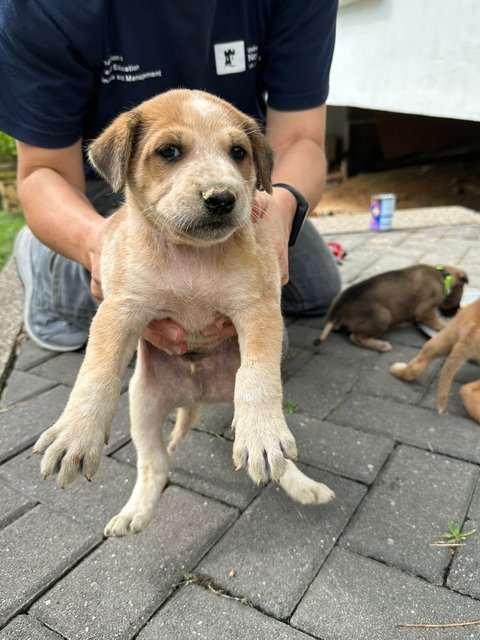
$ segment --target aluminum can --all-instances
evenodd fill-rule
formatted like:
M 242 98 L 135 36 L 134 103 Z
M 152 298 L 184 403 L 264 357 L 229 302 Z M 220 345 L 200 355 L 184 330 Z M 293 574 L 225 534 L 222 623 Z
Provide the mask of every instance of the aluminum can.
M 372 196 L 370 206 L 370 222 L 369 227 L 371 230 L 382 231 L 386 231 L 392 229 L 392 222 L 396 204 L 396 195 L 391 193 L 389 194 L 377 194 Z

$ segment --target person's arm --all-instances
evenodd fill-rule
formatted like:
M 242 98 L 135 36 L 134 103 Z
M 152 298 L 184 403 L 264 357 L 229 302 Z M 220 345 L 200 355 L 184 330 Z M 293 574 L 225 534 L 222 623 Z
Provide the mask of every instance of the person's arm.
M 315 206 L 320 199 L 324 189 L 326 173 L 326 163 L 324 147 L 325 139 L 326 107 L 323 105 L 309 110 L 288 112 L 267 108 L 266 137 L 274 152 L 274 167 L 272 183 L 283 182 L 291 185 L 303 194 L 311 206 Z M 273 189 L 272 197 L 264 193 L 257 194 L 257 201 L 265 216 L 271 220 L 273 235 L 279 257 L 282 274 L 282 285 L 288 281 L 288 241 L 297 204 L 293 195 L 285 189 L 279 187 Z
M 17 141 L 18 164 L 17 175 L 18 192 L 27 223 L 34 234 L 45 244 L 58 253 L 82 264 L 92 275 L 92 291 L 97 298 L 101 298 L 99 260 L 102 236 L 107 222 L 95 210 L 86 198 L 81 140 L 66 148 L 54 149 L 40 148 Z

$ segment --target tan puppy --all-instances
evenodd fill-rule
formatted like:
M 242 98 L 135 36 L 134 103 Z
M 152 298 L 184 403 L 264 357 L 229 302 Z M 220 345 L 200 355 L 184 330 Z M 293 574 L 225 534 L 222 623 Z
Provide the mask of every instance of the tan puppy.
M 427 368 L 433 359 L 448 356 L 442 368 L 439 381 L 437 400 L 437 408 L 440 414 L 445 411 L 453 378 L 462 365 L 468 360 L 472 360 L 480 364 L 480 300 L 461 309 L 455 317 L 435 336 L 426 343 L 417 356 L 408 363 L 394 363 L 389 370 L 396 377 L 407 381 L 411 381 L 421 376 Z M 480 380 L 463 385 L 460 389 L 460 395 L 467 411 L 471 417 L 480 422 Z
M 392 349 L 389 342 L 377 339 L 387 330 L 401 323 L 414 321 L 425 324 L 438 332 L 445 324 L 438 316 L 437 307 L 447 313 L 455 313 L 459 307 L 464 285 L 469 280 L 464 272 L 455 267 L 434 267 L 426 265 L 415 265 L 408 268 L 386 272 L 355 284 L 341 292 L 333 302 L 328 312 L 324 329 L 316 344 L 324 341 L 332 329 L 343 329 L 349 333 L 351 342 L 359 346 L 383 352 Z
M 138 477 L 130 500 L 106 528 L 106 535 L 119 536 L 140 531 L 149 523 L 156 503 L 168 479 L 170 459 L 162 440 L 162 425 L 172 409 L 179 407 L 169 449 L 171 453 L 194 422 L 200 403 L 235 400 L 233 461 L 238 469 L 245 467 L 256 484 L 274 478 L 295 499 L 305 503 L 327 503 L 334 495 L 326 486 L 308 479 L 289 459 L 296 457 L 296 445 L 283 416 L 280 366 L 283 325 L 280 309 L 280 277 L 277 258 L 263 219 L 254 224 L 250 210 L 258 181 L 271 193 L 271 153 L 256 123 L 220 99 L 200 91 L 174 90 L 159 96 L 118 117 L 89 148 L 90 161 L 116 192 L 125 185 L 125 204 L 113 216 L 103 245 L 101 269 L 104 298 L 93 321 L 85 358 L 66 408 L 56 424 L 41 435 L 33 450 L 44 453 L 41 469 L 44 477 L 57 473 L 59 486 L 67 485 L 81 472 L 88 480 L 97 471 L 119 397 L 122 376 L 138 344 L 137 366 L 130 385 L 131 430 L 138 457 Z M 186 329 L 187 357 L 170 356 L 139 337 L 152 319 L 170 317 Z M 219 313 L 231 317 L 239 337 L 221 342 L 202 334 Z

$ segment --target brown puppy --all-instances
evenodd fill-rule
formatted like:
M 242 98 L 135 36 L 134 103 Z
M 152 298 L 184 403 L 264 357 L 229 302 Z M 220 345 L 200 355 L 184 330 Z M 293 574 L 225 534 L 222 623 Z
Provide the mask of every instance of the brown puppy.
M 446 324 L 438 317 L 437 308 L 445 312 L 454 313 L 458 310 L 464 285 L 469 280 L 464 272 L 455 267 L 434 267 L 426 265 L 415 265 L 408 268 L 386 272 L 350 286 L 336 297 L 328 312 L 324 329 L 316 344 L 323 342 L 332 329 L 343 329 L 350 334 L 350 339 L 355 345 L 383 352 L 392 349 L 390 344 L 377 338 L 390 328 L 403 322 L 417 322 L 425 324 L 435 330 L 440 330 Z
M 437 400 L 437 408 L 440 414 L 445 411 L 453 378 L 462 365 L 468 360 L 472 360 L 480 364 L 480 300 L 461 309 L 455 317 L 435 336 L 426 343 L 417 356 L 408 363 L 394 363 L 390 368 L 390 372 L 396 377 L 407 381 L 411 381 L 421 376 L 427 368 L 433 359 L 448 356 L 442 368 L 439 381 Z M 460 395 L 467 411 L 471 417 L 480 422 L 480 379 L 462 386 L 460 390 Z
M 308 478 L 290 460 L 296 456 L 296 444 L 283 416 L 280 365 L 283 325 L 280 308 L 280 275 L 277 257 L 264 218 L 254 224 L 251 212 L 257 182 L 271 193 L 271 153 L 256 123 L 224 101 L 200 91 L 174 90 L 152 99 L 118 117 L 89 148 L 90 161 L 116 192 L 125 185 L 125 203 L 113 216 L 103 245 L 101 269 L 104 298 L 93 321 L 85 358 L 66 407 L 56 424 L 41 436 L 33 450 L 44 455 L 41 468 L 44 477 L 57 474 L 59 486 L 65 486 L 81 473 L 88 479 L 97 471 L 119 397 L 122 376 L 138 344 L 136 369 L 129 388 L 132 437 L 137 451 L 137 480 L 130 500 L 106 527 L 105 535 L 120 536 L 141 531 L 150 521 L 156 503 L 169 477 L 170 455 L 194 423 L 200 403 L 235 401 L 233 459 L 237 469 L 246 467 L 252 479 L 259 484 L 273 477 L 292 498 L 304 503 L 327 503 L 334 495 L 327 487 Z M 151 319 L 170 317 L 184 327 L 188 353 L 183 357 L 169 355 L 140 338 Z M 231 317 L 239 337 L 221 342 L 203 334 L 219 314 Z M 179 409 L 168 452 L 163 444 L 162 427 L 171 410 Z

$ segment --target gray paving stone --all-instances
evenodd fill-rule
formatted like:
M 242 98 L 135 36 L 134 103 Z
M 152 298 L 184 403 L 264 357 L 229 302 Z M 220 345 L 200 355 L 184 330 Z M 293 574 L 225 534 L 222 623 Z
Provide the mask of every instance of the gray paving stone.
M 64 490 L 60 489 L 53 479 L 43 480 L 40 474 L 40 457 L 27 451 L 20 454 L 0 467 L 0 477 L 19 490 L 36 500 L 45 503 L 76 521 L 100 534 L 111 518 L 118 513 L 130 497 L 135 481 L 135 471 L 130 466 L 108 457 L 104 458 L 96 475 L 89 483 L 81 476 Z
M 197 422 L 196 422 L 193 429 L 212 433 L 222 434 L 231 427 L 233 419 L 233 403 L 219 403 L 217 404 L 206 404 L 202 406 L 201 412 Z
M 291 347 L 288 352 L 282 363 L 282 380 L 284 383 L 298 373 L 314 356 L 313 351 L 307 348 L 303 349 L 298 347 Z
M 156 516 L 148 528 L 139 535 L 124 539 L 109 539 L 34 604 L 30 611 L 44 623 L 70 640 L 75 639 L 103 640 L 110 639 L 126 640 L 133 637 L 167 597 L 173 584 L 180 582 L 235 518 L 236 510 L 178 487 L 169 487 L 162 496 Z
M 341 538 L 342 546 L 425 578 L 434 583 L 443 584 L 444 574 L 451 560 L 449 549 L 429 546 L 440 539 L 440 534 L 447 530 L 448 520 L 463 522 L 478 475 L 478 466 L 402 445 L 395 452 Z
M 105 454 L 109 455 L 130 441 L 130 426 L 128 393 L 124 392 L 120 397 L 119 404 L 112 425 L 109 442 L 105 449 Z
M 15 490 L 5 483 L 0 481 L 0 529 L 19 517 L 28 510 L 35 506 L 36 501 L 25 495 Z
M 6 407 L 28 399 L 53 387 L 56 386 L 56 382 L 49 380 L 18 370 L 13 370 L 9 377 L 5 388 L 2 395 L 0 406 Z
M 380 433 L 391 437 L 398 441 L 477 463 L 480 463 L 480 441 L 478 424 L 469 419 L 447 414 L 440 415 L 428 409 L 408 405 L 391 400 L 385 403 L 385 400 L 353 392 L 338 408 L 329 415 L 330 421 L 374 433 Z
M 480 574 L 480 482 L 477 482 L 477 486 L 468 512 L 468 517 L 463 527 L 464 532 L 476 529 L 475 533 L 465 539 L 465 546 L 457 548 L 456 553 L 447 580 L 447 585 L 456 590 L 474 597 L 480 599 L 480 582 L 479 578 Z
M 19 615 L 10 622 L 4 629 L 0 631 L 0 640 L 61 640 L 61 636 L 52 631 L 30 616 L 23 615 Z
M 382 247 L 382 252 L 384 247 L 395 247 L 409 239 L 409 232 L 391 231 L 387 232 L 389 233 L 371 233 L 368 238 L 367 242 L 365 246 L 370 247 L 375 251 L 378 247 Z
M 461 627 L 445 629 L 397 628 L 399 623 L 457 623 L 461 621 L 478 620 L 479 602 L 407 574 L 397 569 L 340 549 L 335 549 L 332 553 L 307 592 L 291 620 L 292 625 L 323 640 L 464 640 L 478 637 L 477 627 Z
M 330 360 L 334 365 L 338 362 L 347 367 L 354 362 L 363 369 L 378 361 L 384 355 L 372 350 L 361 348 L 353 344 L 349 339 L 348 335 L 342 331 L 336 332 L 332 331 L 327 338 L 322 344 L 313 346 L 314 351 L 325 359 L 325 364 L 327 367 Z
M 194 571 L 210 578 L 218 585 L 236 596 L 245 597 L 253 604 L 274 617 L 284 619 L 290 615 L 365 493 L 365 487 L 312 468 L 302 468 L 311 478 L 325 482 L 336 494 L 337 498 L 326 506 L 303 506 L 294 502 L 275 484 L 269 485 L 254 501 L 232 527 L 201 562 Z
M 410 251 L 406 252 L 405 250 L 394 249 L 386 255 L 375 261 L 373 265 L 364 270 L 361 280 L 366 279 L 375 275 L 392 270 L 402 269 L 412 265 L 420 260 L 421 254 L 420 252 Z
M 70 388 L 60 385 L 33 398 L 22 404 L 0 413 L 0 462 L 10 457 L 32 445 L 43 431 L 53 425 L 65 407 L 70 392 Z
M 476 380 L 480 378 L 480 366 L 476 363 L 470 362 L 466 362 L 462 367 L 455 376 L 455 381 L 462 383 L 467 383 Z
M 427 337 L 418 329 L 411 324 L 403 324 L 395 327 L 386 332 L 381 338 L 384 339 L 395 345 L 404 345 L 416 348 L 418 350 L 422 348 L 427 340 Z
M 369 484 L 373 482 L 379 470 L 392 450 L 394 443 L 392 439 L 383 436 L 373 435 L 316 418 L 296 413 L 291 415 L 287 415 L 287 422 L 297 442 L 299 461 L 317 467 Z
M 448 400 L 446 411 L 447 415 L 451 414 L 463 417 L 467 419 L 470 418 L 459 395 L 459 390 L 462 384 L 455 381 L 452 384 Z M 436 412 L 437 397 L 438 391 L 438 376 L 436 376 L 426 393 L 420 404 L 420 406 L 431 409 Z
M 184 487 L 242 509 L 246 507 L 261 489 L 255 485 L 244 471 L 236 472 L 232 460 L 232 442 L 218 436 L 192 431 L 175 453 L 173 458 L 170 481 Z M 136 455 L 134 445 L 131 443 L 114 454 L 114 458 L 136 466 Z
M 73 352 L 63 353 L 45 362 L 30 369 L 30 373 L 65 385 L 70 387 L 74 385 L 77 375 L 84 358 L 84 350 L 77 352 Z
M 392 350 L 381 354 L 378 360 L 371 365 L 356 382 L 355 389 L 365 394 L 385 398 L 392 398 L 398 401 L 413 404 L 420 402 L 436 372 L 440 363 L 433 364 L 419 381 L 406 382 L 398 379 L 389 373 L 390 366 L 395 362 L 408 362 L 418 353 L 418 349 L 400 345 L 392 345 Z
M 97 536 L 57 512 L 51 510 L 44 505 L 39 505 L 15 521 L 0 532 L 0 593 L 4 594 L 0 602 L 0 625 L 5 624 L 16 613 L 30 604 L 36 596 L 56 580 L 70 567 L 95 546 L 101 540 L 101 536 Z
M 189 640 L 193 638 L 201 640 L 308 640 L 308 636 L 246 605 L 231 599 L 222 597 L 197 586 L 190 585 L 183 588 L 156 614 L 138 636 L 138 640 L 157 640 L 162 637 L 171 640 Z
M 450 237 L 449 239 L 439 240 L 437 244 L 426 252 L 422 257 L 422 261 L 428 264 L 433 264 L 453 265 L 460 264 L 470 245 L 463 243 L 459 238 L 453 243 Z
M 68 386 L 73 387 L 79 370 L 84 358 L 84 351 L 63 353 L 31 369 L 30 373 Z M 122 390 L 126 390 L 130 379 L 133 374 L 134 368 L 129 366 L 124 376 Z
M 349 360 L 339 356 L 336 360 L 322 355 L 318 355 L 308 362 L 296 376 L 287 381 L 284 385 L 284 397 L 291 399 L 302 413 L 308 413 L 320 417 L 326 417 L 352 387 L 363 366 L 363 362 Z
M 53 352 L 42 349 L 30 340 L 28 339 L 19 348 L 16 355 L 14 367 L 18 370 L 26 371 L 52 358 L 58 357 L 58 353 Z

